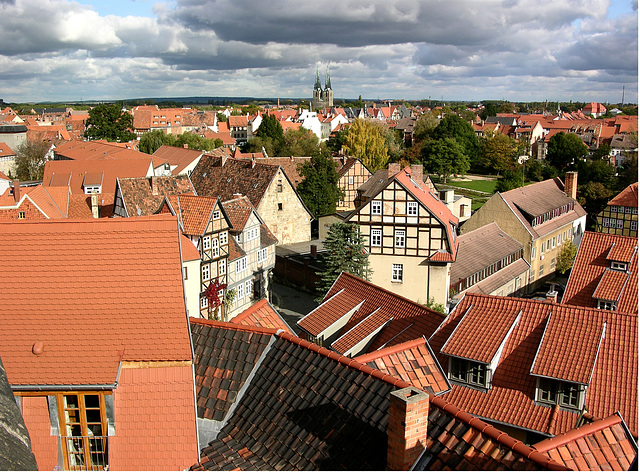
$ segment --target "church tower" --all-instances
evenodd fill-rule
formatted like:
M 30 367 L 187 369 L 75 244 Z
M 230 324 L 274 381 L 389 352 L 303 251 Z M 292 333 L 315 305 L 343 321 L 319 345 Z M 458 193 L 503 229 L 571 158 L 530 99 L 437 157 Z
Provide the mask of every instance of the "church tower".
M 313 91 L 312 108 L 316 109 L 317 108 L 323 108 L 323 91 L 321 85 L 318 66 L 317 68 L 316 73 L 316 78 Z
M 331 82 L 328 67 L 327 65 L 326 71 L 325 86 L 323 99 L 325 108 L 329 108 L 333 107 L 333 91 L 331 87 Z
M 313 109 L 320 109 L 333 107 L 333 93 L 328 67 L 327 65 L 325 80 L 325 85 L 324 89 L 322 88 L 319 73 L 318 66 L 316 72 L 316 78 L 313 90 L 313 96 L 311 104 Z

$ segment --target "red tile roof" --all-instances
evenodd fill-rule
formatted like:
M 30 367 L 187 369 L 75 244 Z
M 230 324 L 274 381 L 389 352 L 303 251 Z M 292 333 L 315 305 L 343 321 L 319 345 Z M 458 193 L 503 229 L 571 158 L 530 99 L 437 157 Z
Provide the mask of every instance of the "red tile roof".
M 417 339 L 379 350 L 353 358 L 357 361 L 401 379 L 432 394 L 439 395 L 447 392 L 452 388 L 425 338 L 417 338 Z
M 203 152 L 201 151 L 172 146 L 163 145 L 153 153 L 154 161 L 157 159 L 169 163 L 171 167 L 176 167 L 171 171 L 173 175 L 179 175 L 184 169 L 202 156 Z
M 188 194 L 195 195 L 195 191 L 187 175 L 176 175 L 174 176 L 159 176 L 117 179 L 117 186 L 120 190 L 126 212 L 128 216 L 147 216 L 153 214 L 159 210 L 164 201 L 164 197 L 173 195 Z
M 629 266 L 629 275 L 630 279 L 624 286 L 617 305 L 617 310 L 621 312 L 638 313 L 638 257 L 637 253 L 638 239 L 630 237 L 591 232 L 585 232 L 572 269 L 563 299 L 564 304 L 587 307 L 596 307 L 594 296 L 602 278 L 611 266 L 609 257 L 620 257 L 624 259 L 629 259 L 628 254 L 635 254 Z M 602 293 L 609 288 L 604 284 L 598 293 Z
M 390 322 L 393 317 L 393 315 L 385 310 L 378 308 L 350 329 L 346 331 L 335 341 L 330 345 L 336 352 L 347 355 L 351 355 L 352 349 L 362 348 Z
M 482 317 L 483 323 L 473 336 L 480 339 L 490 335 L 494 325 L 504 316 L 511 316 L 513 312 L 522 311 L 521 319 L 507 341 L 494 373 L 491 387 L 487 392 L 458 385 L 443 397 L 477 416 L 547 434 L 556 434 L 568 431 L 574 427 L 580 416 L 578 412 L 547 407 L 534 403 L 536 379 L 530 372 L 541 344 L 549 315 L 560 320 L 550 331 L 550 340 L 555 340 L 556 352 L 546 348 L 542 350 L 558 359 L 548 363 L 549 368 L 559 369 L 557 375 L 562 376 L 562 369 L 555 364 L 568 363 L 565 369 L 575 376 L 580 365 L 586 371 L 579 375 L 592 376 L 586 395 L 586 411 L 597 417 L 603 417 L 618 409 L 630 422 L 630 430 L 637 435 L 637 408 L 638 348 L 637 313 L 630 314 L 506 297 L 472 294 L 466 294 L 437 332 L 428 340 L 443 367 L 448 366 L 448 358 L 439 351 L 469 308 L 473 307 L 468 316 Z M 601 334 L 604 321 L 608 324 L 593 368 L 588 361 L 578 361 L 584 353 L 574 353 L 572 349 L 592 348 L 589 340 L 578 339 L 586 333 Z M 575 368 L 570 365 L 577 361 Z
M 288 324 L 268 301 L 263 298 L 248 308 L 230 320 L 235 323 L 254 326 L 264 328 L 282 329 L 291 334 L 295 334 Z
M 340 332 L 340 336 L 345 334 L 374 312 L 379 309 L 382 317 L 393 318 L 375 338 L 365 352 L 370 352 L 380 348 L 394 345 L 424 336 L 431 336 L 445 318 L 444 315 L 370 283 L 343 271 L 325 296 L 321 305 L 301 320 L 297 325 L 315 336 L 329 327 L 360 303 L 363 303 L 350 317 Z M 335 300 L 331 299 L 344 289 L 344 295 L 338 295 Z M 361 334 L 365 335 L 364 325 L 362 325 L 363 330 Z M 355 330 L 352 335 L 361 331 Z
M 599 299 L 609 301 L 619 302 L 622 295 L 630 278 L 630 274 L 627 273 L 609 269 L 606 268 L 593 294 L 593 298 L 597 300 Z
M 631 263 L 633 259 L 637 252 L 637 246 L 633 246 L 629 244 L 617 244 L 614 242 L 611 247 L 611 248 L 606 257 L 606 261 L 615 261 L 620 262 Z
M 222 210 L 219 199 L 214 197 L 206 197 L 186 194 L 184 195 L 175 195 L 167 197 L 172 207 L 178 214 L 184 231 L 186 235 L 200 236 L 204 235 L 209 221 L 215 209 Z
M 630 467 L 637 457 L 637 446 L 630 434 L 622 417 L 617 413 L 605 418 L 579 427 L 561 435 L 541 441 L 533 446 L 538 451 L 546 454 L 554 460 L 574 470 L 589 470 L 593 471 L 616 470 L 631 470 Z
M 189 261 L 200 260 L 201 258 L 199 250 L 196 247 L 191 240 L 182 234 L 181 235 L 181 247 L 182 261 L 184 262 Z
M 246 196 L 242 196 L 237 198 L 223 202 L 223 206 L 230 220 L 234 232 L 242 232 L 252 213 L 255 211 L 254 207 Z
M 175 217 L 158 215 L 152 218 L 106 219 L 87 221 L 60 221 L 5 223 L 0 226 L 3 249 L 0 253 L 0 264 L 12 277 L 5 277 L 0 295 L 0 324 L 4 333 L 0 340 L 0 351 L 11 384 L 17 386 L 94 385 L 112 385 L 117 381 L 119 361 L 191 361 L 191 353 L 183 294 L 178 240 L 179 232 Z M 36 343 L 43 343 L 43 352 L 38 355 L 31 353 Z M 159 323 L 139 322 L 143 318 L 163 321 Z

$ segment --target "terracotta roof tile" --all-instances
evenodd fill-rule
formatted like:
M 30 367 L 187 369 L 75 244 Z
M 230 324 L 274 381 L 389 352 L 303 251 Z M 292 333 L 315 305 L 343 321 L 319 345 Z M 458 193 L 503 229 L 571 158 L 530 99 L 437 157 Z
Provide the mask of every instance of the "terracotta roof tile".
M 638 377 L 638 356 L 637 313 L 630 314 L 506 297 L 466 294 L 447 319 L 429 341 L 442 366 L 448 366 L 448 359 L 440 350 L 466 312 L 472 307 L 470 315 L 482 318 L 486 326 L 491 326 L 504 316 L 511 316 L 516 311 L 522 310 L 521 319 L 507 341 L 494 373 L 491 388 L 486 392 L 454 384 L 452 391 L 442 397 L 475 415 L 495 421 L 549 434 L 562 433 L 572 429 L 580 415 L 567 410 L 550 408 L 534 403 L 536 380 L 530 373 L 545 331 L 549 314 L 558 318 L 558 322 L 549 338 L 562 348 L 556 355 L 555 365 L 565 361 L 572 376 L 582 375 L 591 378 L 586 397 L 586 410 L 601 418 L 618 409 L 630 421 L 629 428 L 633 435 L 637 430 L 637 383 L 629 380 Z M 574 369 L 570 366 L 584 354 L 571 352 L 570 348 L 582 349 L 587 346 L 592 354 L 592 341 L 579 339 L 582 334 L 587 333 L 602 333 L 603 321 L 608 324 L 594 365 L 581 359 Z M 573 328 L 572 320 L 576 320 L 577 329 Z
M 223 202 L 223 206 L 230 220 L 234 232 L 242 232 L 248 220 L 255 209 L 247 197 L 242 196 Z
M 163 145 L 153 153 L 154 159 L 158 159 L 161 161 L 167 162 L 172 167 L 174 167 L 171 172 L 174 175 L 178 175 L 182 173 L 184 169 L 200 158 L 204 152 L 187 148 Z
M 638 271 L 637 254 L 638 238 L 590 232 L 585 232 L 573 266 L 563 299 L 564 304 L 587 307 L 593 307 L 597 305 L 594 296 L 602 278 L 611 266 L 610 260 L 606 260 L 610 254 L 627 259 L 629 253 L 635 254 L 629 267 L 630 280 L 624 286 L 617 305 L 617 311 L 633 313 L 638 313 Z M 606 290 L 608 286 L 602 285 L 601 290 Z
M 175 218 L 170 216 L 158 216 L 153 218 L 127 219 L 104 219 L 88 221 L 59 221 L 8 223 L 0 225 L 3 243 L 0 264 L 13 275 L 5 279 L 0 297 L 3 308 L 0 317 L 3 333 L 0 349 L 11 385 L 85 385 L 114 384 L 120 361 L 191 360 L 181 276 L 178 243 L 179 232 Z M 39 356 L 31 353 L 35 342 L 42 342 L 45 350 Z M 139 323 L 140 316 L 162 319 L 162 323 Z
M 341 354 L 346 354 L 351 352 L 351 350 L 369 341 L 383 329 L 391 320 L 393 316 L 385 310 L 379 308 L 375 310 L 365 318 L 346 332 L 330 345 L 337 352 Z
M 354 359 L 359 362 L 365 363 L 371 367 L 399 378 L 433 394 L 437 395 L 448 392 L 451 387 L 428 343 L 423 337 L 407 342 L 359 356 Z
M 614 414 L 607 418 L 586 424 L 561 435 L 539 442 L 533 446 L 536 450 L 545 453 L 558 462 L 576 470 L 629 470 L 637 455 L 637 447 L 633 438 L 629 433 L 623 420 L 619 414 Z
M 147 216 L 153 214 L 158 211 L 162 204 L 165 196 L 184 194 L 195 194 L 195 191 L 188 176 L 184 175 L 178 176 L 159 176 L 135 178 L 129 178 L 117 179 L 117 187 L 119 187 L 127 212 L 129 216 Z
M 295 334 L 289 325 L 266 299 L 261 299 L 238 315 L 231 319 L 233 323 L 244 324 L 258 327 L 267 328 L 282 329 L 291 334 Z
M 168 198 L 168 200 L 175 211 L 179 213 L 183 230 L 187 235 L 202 236 L 207 228 L 207 225 L 214 211 L 223 211 L 218 198 L 184 194 L 182 195 L 175 195 Z
M 349 291 L 342 289 L 331 296 L 325 298 L 322 304 L 298 321 L 298 326 L 314 336 L 319 336 L 328 328 L 348 313 L 356 309 L 363 301 L 362 297 Z
M 189 261 L 200 260 L 201 256 L 199 251 L 190 239 L 185 236 L 181 233 L 181 247 L 182 261 L 184 262 Z
M 616 270 L 606 269 L 603 274 L 593 294 L 593 298 L 611 301 L 619 302 L 626 286 L 629 282 L 630 274 Z
M 629 244 L 617 244 L 614 242 L 611 247 L 611 248 L 606 257 L 607 261 L 616 261 L 620 262 L 631 263 L 634 257 L 637 252 L 637 246 L 633 246 Z

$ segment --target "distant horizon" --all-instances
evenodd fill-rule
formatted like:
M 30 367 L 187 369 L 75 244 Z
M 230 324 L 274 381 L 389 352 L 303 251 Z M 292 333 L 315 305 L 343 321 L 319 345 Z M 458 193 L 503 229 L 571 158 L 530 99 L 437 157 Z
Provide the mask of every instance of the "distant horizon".
M 0 0 L 0 97 L 12 103 L 108 101 L 115 97 L 191 96 L 264 97 L 311 97 L 317 74 L 324 88 L 328 73 L 334 96 L 415 101 L 426 100 L 469 102 L 468 97 L 517 102 L 582 102 L 619 103 L 625 86 L 625 102 L 638 103 L 638 0 L 556 0 L 552 2 L 528 2 L 524 0 L 411 0 L 403 3 L 384 0 L 327 0 L 320 2 L 246 0 L 240 4 L 234 0 L 46 0 Z

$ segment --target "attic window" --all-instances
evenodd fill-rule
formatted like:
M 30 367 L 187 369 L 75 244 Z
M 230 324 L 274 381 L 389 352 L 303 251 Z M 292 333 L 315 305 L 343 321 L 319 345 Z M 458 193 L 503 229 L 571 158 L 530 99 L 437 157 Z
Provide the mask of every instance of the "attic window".
M 277 192 L 281 193 L 283 191 L 283 187 L 282 182 L 280 179 L 277 184 Z
M 455 357 L 451 357 L 450 370 L 449 375 L 450 379 L 473 386 L 487 388 L 487 366 L 483 364 L 469 360 Z
M 557 405 L 568 408 L 579 408 L 584 389 L 577 383 L 562 381 L 556 379 L 544 378 L 539 378 L 536 392 L 537 400 L 542 403 Z
M 227 183 L 230 183 L 232 179 L 231 178 L 230 176 L 227 180 Z
M 18 214 L 18 219 L 25 219 L 26 216 L 24 211 L 19 211 Z
M 623 262 L 613 261 L 611 261 L 611 269 L 621 271 L 626 271 L 627 269 L 627 264 Z
M 597 302 L 597 308 L 600 309 L 612 311 L 616 311 L 617 310 L 617 306 L 616 302 L 605 300 L 599 299 Z

